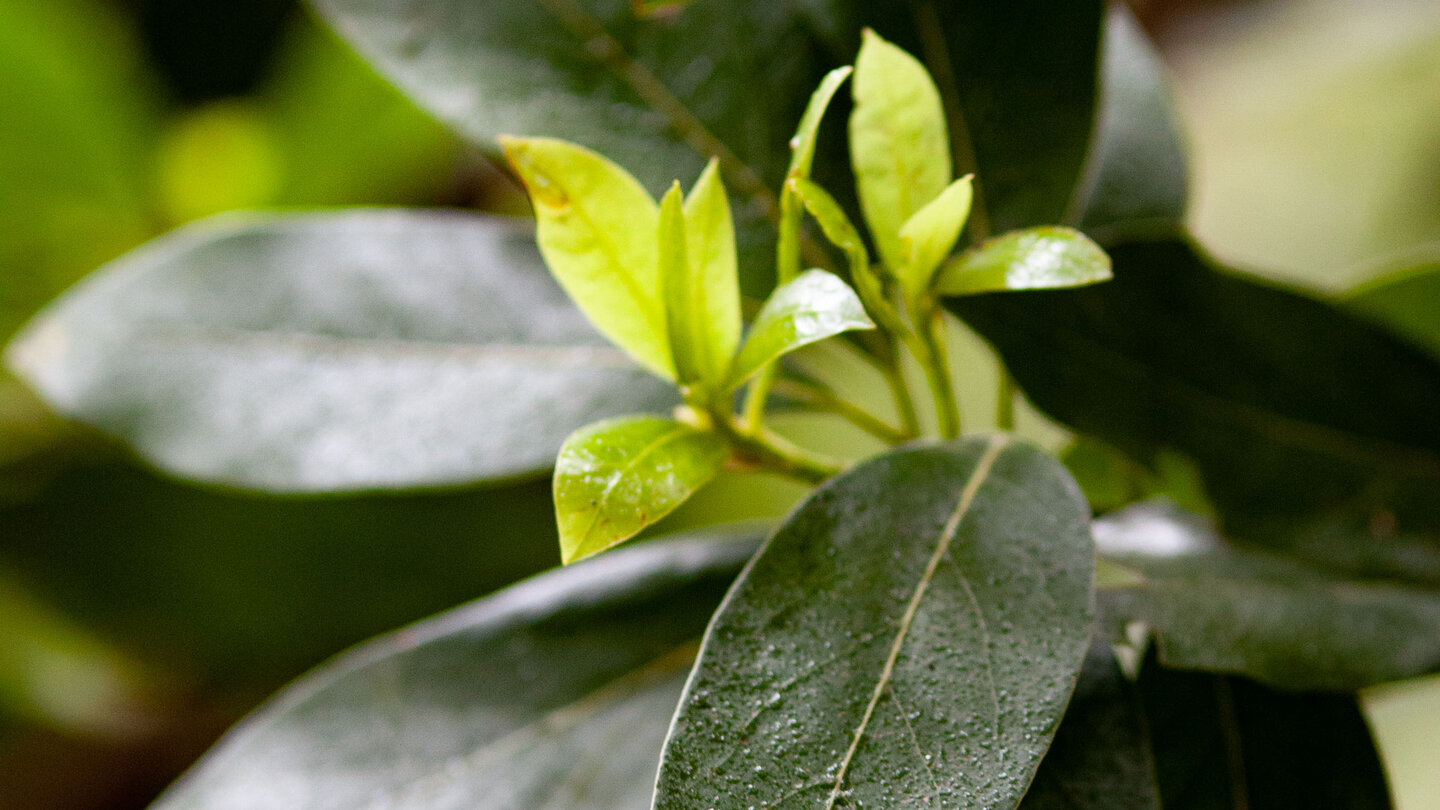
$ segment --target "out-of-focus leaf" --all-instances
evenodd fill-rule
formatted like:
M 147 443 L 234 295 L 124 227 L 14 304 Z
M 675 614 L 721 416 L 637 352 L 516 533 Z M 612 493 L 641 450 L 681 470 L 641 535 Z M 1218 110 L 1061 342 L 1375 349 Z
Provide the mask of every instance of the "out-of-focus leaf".
M 156 805 L 157 810 L 244 807 L 254 810 L 339 810 L 365 806 L 403 810 L 529 810 L 547 805 L 586 810 L 635 810 L 646 806 L 652 790 L 658 751 L 701 633 L 722 593 L 756 544 L 750 536 L 713 536 L 645 545 L 530 580 L 494 596 L 373 641 L 346 654 L 286 689 L 228 736 Z
M 1086 232 L 1105 243 L 1141 233 L 1177 231 L 1185 214 L 1188 191 L 1187 154 L 1167 85 L 1164 65 L 1126 4 L 1117 2 L 1110 4 L 1102 51 L 1100 102 L 1095 133 L 1087 160 L 1086 181 L 1078 190 L 1072 216 Z
M 1387 326 L 1440 357 L 1440 261 L 1422 264 L 1386 275 L 1362 285 L 1347 296 L 1347 303 L 1355 310 Z
M 1009 290 L 1032 290 L 1083 286 L 1109 280 L 1112 276 L 1110 259 L 1101 248 L 1080 232 L 1061 227 L 1039 227 L 1007 233 L 989 240 L 950 261 L 936 278 L 936 290 L 943 295 L 962 295 Z
M 556 279 L 599 330 L 655 374 L 674 380 L 675 370 L 670 354 L 658 265 L 657 242 L 659 215 L 655 201 L 624 168 L 594 152 L 564 141 L 548 138 L 517 138 L 505 136 L 502 141 L 507 160 L 524 182 L 535 210 L 539 248 Z
M 152 721 L 153 695 L 148 694 L 141 666 L 25 591 L 7 572 L 0 572 L 0 679 L 0 713 L 10 713 L 73 733 L 110 736 L 144 732 Z
M 852 87 L 855 105 L 849 123 L 851 158 L 862 210 L 883 262 L 896 273 L 908 263 L 900 231 L 909 219 L 940 195 L 952 180 L 950 144 L 940 94 L 923 65 L 914 57 L 867 29 L 858 55 Z
M 810 270 L 777 289 L 761 308 L 740 351 L 735 357 L 728 376 L 728 387 L 737 387 L 766 364 L 781 356 L 804 346 L 847 331 L 874 328 L 855 292 L 840 278 L 823 270 Z
M 1160 810 L 1155 770 L 1137 694 L 1122 673 L 1108 643 L 1096 643 L 1091 646 L 1065 714 L 1019 810 Z
M 1232 810 L 1240 806 L 1268 810 L 1311 810 L 1322 806 L 1352 810 L 1389 810 L 1392 804 L 1379 756 L 1354 695 L 1276 692 L 1244 679 L 1169 670 L 1147 661 L 1141 672 L 1140 686 L 1156 763 L 1162 804 L 1166 810 Z
M 775 195 L 789 166 L 789 140 L 816 85 L 827 71 L 850 60 L 865 25 L 924 60 L 938 83 L 952 129 L 963 114 L 969 139 L 958 150 L 974 156 L 990 217 L 997 231 L 1060 220 L 1077 180 L 1091 129 L 1103 4 L 1097 0 L 1058 4 L 1044 0 L 899 3 L 844 0 L 688 4 L 672 13 L 641 17 L 626 3 L 567 0 L 519 3 L 502 0 L 438 0 L 419 8 L 383 0 L 311 0 L 322 16 L 404 91 L 473 141 L 488 148 L 500 133 L 555 136 L 584 144 L 641 173 L 640 180 L 656 194 L 674 178 L 695 176 L 710 156 L 718 156 L 736 202 L 745 266 L 767 267 L 778 205 Z M 841 189 L 847 163 L 840 139 L 822 139 L 814 172 L 823 184 Z
M 179 485 L 112 462 L 74 466 L 56 477 L 51 486 L 19 502 L 0 505 L 0 556 L 18 579 L 45 596 L 46 602 L 99 638 L 166 672 L 187 674 L 243 701 L 252 699 L 343 646 L 480 595 L 554 564 L 557 541 L 549 481 L 453 493 L 350 495 L 310 500 L 225 493 Z
M 1332 509 L 1366 517 L 1381 516 L 1404 531 L 1427 531 L 1440 526 L 1440 425 L 1434 405 L 1440 401 L 1440 362 L 1384 331 L 1326 303 L 1216 269 L 1186 243 L 1163 241 L 1112 246 L 1113 281 L 1078 290 L 950 298 L 946 305 L 995 345 L 1033 402 L 1047 414 L 1074 429 L 1103 439 L 1146 464 L 1167 448 L 1193 458 L 1229 535 L 1274 542 Z
M 728 454 L 728 444 L 717 434 L 657 417 L 622 417 L 585 427 L 567 439 L 555 464 L 554 491 L 562 560 L 566 565 L 604 551 L 630 538 L 675 509 L 718 473 Z
M 1231 546 L 1201 520 L 1160 504 L 1137 505 L 1094 522 L 1096 545 L 1103 557 L 1139 574 L 1141 581 L 1102 591 L 1103 622 L 1112 638 L 1122 642 L 1131 623 L 1140 623 L 1154 635 L 1161 662 L 1170 667 L 1240 674 L 1283 689 L 1345 691 L 1423 674 L 1440 668 L 1440 593 L 1388 582 L 1348 578 L 1302 565 L 1278 555 Z
M 180 223 L 235 209 L 264 207 L 276 203 L 283 179 L 284 170 L 271 128 L 262 108 L 250 100 L 228 100 L 207 105 L 186 112 L 172 122 L 161 142 L 157 157 L 158 203 L 167 221 Z
M 1094 558 L 1084 501 L 1062 466 L 1035 448 L 997 437 L 891 452 L 832 479 L 791 515 L 742 574 L 713 620 L 666 745 L 656 789 L 656 810 L 705 807 L 834 806 L 838 798 L 856 807 L 1012 808 L 1018 805 L 1064 711 L 1089 642 Z
M 669 408 L 674 394 L 602 342 L 548 278 L 525 230 L 495 219 L 439 213 L 362 211 L 269 219 L 232 219 L 185 229 L 113 264 L 43 312 L 11 349 L 11 361 L 57 409 L 119 436 L 164 470 L 202 480 L 277 491 L 324 491 L 447 485 L 536 473 L 548 468 L 565 436 L 588 422 L 622 413 Z
M 140 46 L 130 28 L 110 4 L 87 0 L 0 0 L 0 98 L 4 98 L 4 124 L 0 129 L 0 276 L 0 339 L 8 336 L 34 309 L 85 272 L 148 237 L 157 227 L 148 204 L 153 144 L 159 105 L 151 77 L 144 73 Z

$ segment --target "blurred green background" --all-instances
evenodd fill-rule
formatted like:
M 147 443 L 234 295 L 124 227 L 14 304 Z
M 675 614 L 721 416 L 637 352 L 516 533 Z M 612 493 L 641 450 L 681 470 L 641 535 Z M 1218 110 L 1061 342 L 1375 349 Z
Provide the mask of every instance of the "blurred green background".
M 233 721 L 280 684 L 351 643 L 474 597 L 557 562 L 547 487 L 544 481 L 488 490 L 397 496 L 273 498 L 179 484 L 147 471 L 105 440 L 55 417 L 17 383 L 0 372 L 0 808 L 141 808 Z M 0 0 L 0 338 L 6 338 L 44 303 L 98 265 L 183 222 L 227 210 L 416 203 L 516 211 L 515 190 L 498 170 L 407 103 L 287 0 Z M 1440 255 L 1440 5 L 1431 0 L 1270 0 L 1262 2 L 1134 2 L 1163 49 L 1192 143 L 1196 186 L 1191 225 L 1208 248 L 1243 267 L 1313 289 L 1339 293 L 1414 255 Z M 1440 726 L 1440 684 L 1413 683 L 1376 690 L 1368 702 L 1404 810 L 1440 807 L 1440 778 L 1432 743 Z M 757 493 L 769 483 L 725 486 L 689 512 L 692 522 L 741 485 Z

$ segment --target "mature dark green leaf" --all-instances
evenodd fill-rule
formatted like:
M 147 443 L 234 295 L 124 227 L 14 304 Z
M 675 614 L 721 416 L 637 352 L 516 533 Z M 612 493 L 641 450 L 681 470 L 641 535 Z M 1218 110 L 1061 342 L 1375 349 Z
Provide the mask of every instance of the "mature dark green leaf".
M 1104 243 L 1142 232 L 1177 232 L 1185 213 L 1188 190 L 1186 151 L 1168 91 L 1163 63 L 1125 3 L 1111 3 L 1103 44 L 1102 85 L 1096 130 L 1087 161 L 1086 180 L 1079 190 L 1070 219 Z
M 900 450 L 861 465 L 821 488 L 775 534 L 733 588 L 712 624 L 666 746 L 655 800 L 658 809 L 852 806 L 1013 807 L 1019 802 L 1063 712 L 1089 642 L 1093 561 L 1086 505 L 1059 463 L 1036 449 L 999 437 Z
M 548 277 L 525 230 L 494 219 L 449 214 L 365 211 L 271 219 L 231 219 L 182 231 L 117 262 L 46 310 L 13 347 L 10 359 L 56 408 L 124 438 L 147 459 L 168 471 L 201 480 L 281 491 L 345 490 L 452 484 L 534 473 L 548 467 L 565 436 L 586 422 L 620 413 L 668 409 L 674 394 L 603 343 Z
M 554 494 L 559 527 L 562 561 L 567 564 L 592 556 L 630 538 L 671 512 L 718 473 L 728 456 L 728 444 L 719 434 L 660 417 L 619 417 L 582 428 L 565 441 L 555 465 Z
M 452 810 L 529 810 L 549 806 L 588 810 L 638 810 L 649 798 L 663 734 L 710 613 L 757 539 L 733 535 L 650 544 L 527 581 L 497 595 L 366 644 L 296 682 L 239 727 L 155 805 L 161 810 L 243 807 L 253 810 Z
M 1149 661 L 1142 669 L 1140 682 L 1159 780 L 1162 804 L 1168 810 L 1312 810 L 1323 807 L 1350 810 L 1387 810 L 1392 806 L 1381 762 L 1354 695 L 1292 694 L 1273 691 L 1244 679 L 1167 670 Z
M 950 261 L 935 280 L 936 290 L 943 295 L 965 295 L 996 291 L 1049 289 L 1082 286 L 1109 280 L 1112 276 L 1110 259 L 1102 249 L 1081 233 L 1065 227 L 1047 226 L 1010 232 L 986 241 Z
M 1108 643 L 1092 644 L 1064 717 L 1021 805 L 1021 810 L 1159 810 L 1154 766 L 1137 693 L 1122 673 Z
M 1113 246 L 1114 281 L 1079 290 L 951 298 L 947 306 L 993 342 L 1036 405 L 1058 421 L 1107 441 L 1134 458 L 1150 463 L 1165 449 L 1181 451 L 1195 460 L 1229 533 L 1244 539 L 1271 539 L 1328 510 L 1381 516 L 1402 529 L 1440 527 L 1440 421 L 1434 417 L 1440 397 L 1440 362 L 1382 330 L 1325 303 L 1215 269 L 1186 243 L 1160 241 Z
M 438 0 L 420 5 L 378 0 L 312 0 L 313 4 L 352 44 L 411 96 L 476 142 L 488 147 L 499 133 L 556 136 L 583 144 L 638 172 L 653 194 L 676 178 L 695 177 L 708 157 L 715 154 L 737 199 L 749 264 L 764 266 L 772 233 L 763 223 L 778 214 L 775 194 L 789 165 L 789 139 L 817 83 L 828 70 L 852 60 L 865 25 L 924 59 L 939 84 L 959 152 L 973 155 L 999 230 L 1059 220 L 1079 175 L 1093 116 L 1102 3 L 1096 0 L 1057 4 L 1043 0 L 953 3 L 843 0 L 733 3 L 699 2 L 660 16 L 637 15 L 628 3 L 605 0 Z M 827 183 L 848 176 L 842 142 L 823 138 L 815 174 Z M 954 127 L 962 113 L 969 129 Z
M 1276 687 L 1297 690 L 1352 690 L 1440 669 L 1440 593 L 1387 582 L 1349 578 L 1305 566 L 1275 554 L 1233 547 L 1202 521 L 1158 502 L 1134 506 L 1094 522 L 1096 545 L 1103 557 L 1141 575 L 1141 582 L 1103 590 L 1101 600 L 1104 623 L 1113 638 L 1121 641 L 1132 623 L 1141 623 L 1154 635 L 1161 662 L 1171 667 L 1243 674 Z
M 1388 326 L 1403 336 L 1428 349 L 1436 356 L 1440 356 L 1440 261 L 1432 261 L 1381 277 L 1363 285 L 1348 295 L 1348 302 L 1355 310 Z

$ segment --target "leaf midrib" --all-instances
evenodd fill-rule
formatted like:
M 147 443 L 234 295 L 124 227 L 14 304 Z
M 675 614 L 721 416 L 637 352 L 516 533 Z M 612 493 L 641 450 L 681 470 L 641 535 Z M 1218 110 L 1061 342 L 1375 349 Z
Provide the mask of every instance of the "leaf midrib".
M 892 680 L 894 669 L 907 638 L 912 623 L 931 582 L 969 510 L 980 487 L 988 477 L 996 461 L 1009 441 L 1006 435 L 998 435 L 990 441 L 965 484 L 954 509 L 941 530 L 935 548 L 903 614 L 889 653 L 862 717 L 853 734 L 850 745 L 839 764 L 825 810 L 834 810 L 842 791 L 845 778 L 880 700 Z

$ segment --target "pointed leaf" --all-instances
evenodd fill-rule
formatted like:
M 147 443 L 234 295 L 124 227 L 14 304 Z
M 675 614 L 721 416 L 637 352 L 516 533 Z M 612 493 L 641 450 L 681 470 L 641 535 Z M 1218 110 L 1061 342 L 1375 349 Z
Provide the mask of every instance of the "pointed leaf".
M 846 254 L 851 277 L 862 297 L 862 302 L 885 300 L 884 283 L 871 266 L 868 250 L 859 233 L 837 201 L 820 186 L 806 179 L 795 180 L 792 187 L 806 209 L 820 226 L 827 239 Z
M 556 461 L 554 492 L 563 562 L 567 564 L 589 557 L 630 538 L 680 505 L 719 471 L 729 450 L 724 440 L 714 433 L 656 417 L 628 417 L 601 422 L 576 432 L 567 440 Z
M 1166 666 L 1246 675 L 1275 687 L 1293 690 L 1347 691 L 1440 670 L 1440 593 L 1393 583 L 1340 576 L 1296 563 L 1279 555 L 1233 547 L 1200 520 L 1159 503 L 1134 506 L 1094 522 L 1096 545 L 1106 558 L 1140 574 L 1141 581 L 1102 591 L 1104 625 L 1115 640 L 1123 640 L 1130 625 L 1141 622 L 1154 636 L 1160 659 Z
M 940 194 L 952 182 L 950 146 L 940 96 L 924 66 L 909 54 L 866 29 L 857 59 L 852 87 L 855 105 L 849 124 L 851 157 L 863 213 L 883 261 L 893 271 L 905 265 L 907 253 L 899 235 L 903 224 Z
M 852 66 L 843 66 L 827 73 L 811 96 L 791 141 L 791 160 L 786 178 L 808 178 L 814 160 L 820 124 L 836 92 L 853 71 Z
M 1155 756 L 1162 804 L 1166 810 L 1233 810 L 1238 807 L 1271 810 L 1310 810 L 1321 807 L 1354 810 L 1390 810 L 1391 800 L 1380 758 L 1355 695 L 1276 692 L 1243 679 L 1174 671 L 1147 662 L 1141 671 L 1140 686 Z
M 702 380 L 717 386 L 740 342 L 742 323 L 737 269 L 736 240 L 730 208 L 717 161 L 711 160 L 684 201 L 684 217 L 689 270 L 692 282 L 688 299 L 697 346 L 703 347 Z
M 1066 712 L 1019 810 L 1160 810 L 1154 764 L 1136 690 L 1122 673 L 1109 643 L 1098 642 L 1091 645 Z
M 156 810 L 245 807 L 249 810 L 351 810 L 362 807 L 408 810 L 527 810 L 547 806 L 584 810 L 636 810 L 645 806 L 653 789 L 657 755 L 700 636 L 712 610 L 759 538 L 719 534 L 628 549 L 581 566 L 552 572 L 359 647 L 292 684 L 234 730 L 155 805 Z
M 936 280 L 936 290 L 943 295 L 964 295 L 995 291 L 1076 287 L 1109 280 L 1112 276 L 1110 259 L 1100 247 L 1078 231 L 1061 227 L 1039 227 L 1004 234 L 968 251 L 947 264 Z
M 900 243 L 906 254 L 905 263 L 897 267 L 895 271 L 901 283 L 912 296 L 919 296 L 927 290 L 936 270 L 949 255 L 959 237 L 970 211 L 973 196 L 972 177 L 968 175 L 952 183 L 937 197 L 918 211 L 905 222 L 900 231 Z
M 1077 203 L 1079 227 L 1106 245 L 1118 238 L 1146 233 L 1180 231 L 1185 213 L 1188 193 L 1187 155 L 1161 58 L 1126 4 L 1111 3 L 1103 40 L 1101 101 L 1087 163 L 1086 179 L 1079 190 Z
M 765 365 L 777 358 L 804 346 L 847 331 L 874 328 L 855 292 L 836 275 L 813 268 L 776 290 L 758 313 L 747 338 L 729 370 L 727 389 L 738 386 Z
M 659 278 L 655 236 L 659 226 L 657 206 L 642 186 L 620 166 L 590 150 L 556 139 L 501 137 L 507 159 L 525 185 L 534 207 L 539 248 L 556 279 L 599 331 L 657 375 L 674 380 L 675 370 L 670 355 Z
M 606 345 L 547 277 L 527 229 L 505 219 L 425 212 L 353 211 L 268 218 L 233 217 L 183 229 L 114 262 L 44 310 L 11 348 L 8 360 L 59 411 L 125 439 L 147 460 L 176 475 L 224 484 L 278 491 L 326 491 L 451 485 L 548 471 L 565 436 L 586 423 L 622 413 L 673 408 L 675 394 Z
M 1084 500 L 1058 463 L 1038 450 L 1000 437 L 895 451 L 834 478 L 794 512 L 746 569 L 713 620 L 666 745 L 656 792 L 656 810 L 774 806 L 834 807 L 837 799 L 855 807 L 1012 808 L 1019 803 L 1062 714 L 1089 644 L 1093 555 Z
M 657 232 L 658 256 L 658 279 L 661 289 L 669 352 L 673 360 L 677 381 L 683 386 L 692 385 L 705 378 L 713 348 L 706 344 L 706 336 L 702 331 L 705 312 L 696 306 L 697 290 L 702 280 L 691 273 L 686 239 L 682 192 L 677 180 L 661 200 Z

